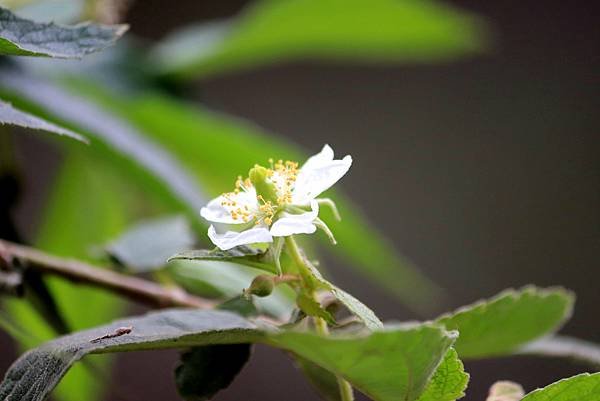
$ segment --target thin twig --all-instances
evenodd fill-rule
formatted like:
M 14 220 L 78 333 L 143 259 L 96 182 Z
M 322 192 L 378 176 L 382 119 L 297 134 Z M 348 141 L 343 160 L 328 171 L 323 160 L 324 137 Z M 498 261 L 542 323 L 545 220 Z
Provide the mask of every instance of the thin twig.
M 27 267 L 45 274 L 58 276 L 69 280 L 73 282 L 101 288 L 121 295 L 135 301 L 154 307 L 162 308 L 171 307 L 190 307 L 208 309 L 216 307 L 216 302 L 194 296 L 178 288 L 167 288 L 147 280 L 125 275 L 80 261 L 54 256 L 33 248 L 17 244 L 0 239 L 0 254 L 21 260 L 26 263 Z

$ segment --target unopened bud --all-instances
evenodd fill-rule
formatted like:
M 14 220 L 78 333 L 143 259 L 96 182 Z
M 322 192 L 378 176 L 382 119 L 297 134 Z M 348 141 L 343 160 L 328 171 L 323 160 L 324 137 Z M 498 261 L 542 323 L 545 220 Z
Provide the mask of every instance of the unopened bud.
M 255 277 L 250 286 L 246 291 L 247 294 L 251 294 L 260 297 L 265 297 L 271 294 L 274 288 L 274 281 L 272 276 L 266 275 L 259 275 Z
M 254 165 L 256 166 L 249 171 L 249 177 L 252 183 L 256 190 L 257 195 L 262 196 L 262 199 L 266 202 L 270 202 L 275 205 L 277 202 L 277 190 L 274 184 L 269 177 L 270 174 L 268 169 L 264 167 L 259 165 Z

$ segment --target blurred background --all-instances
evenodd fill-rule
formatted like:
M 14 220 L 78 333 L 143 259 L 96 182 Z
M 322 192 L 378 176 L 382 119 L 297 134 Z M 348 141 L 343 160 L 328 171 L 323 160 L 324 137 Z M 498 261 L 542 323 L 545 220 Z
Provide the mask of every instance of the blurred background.
M 578 298 L 573 318 L 563 332 L 600 343 L 600 323 L 597 318 L 600 275 L 600 28 L 598 22 L 600 6 L 597 2 L 511 1 L 498 2 L 456 1 L 445 2 L 481 16 L 490 24 L 493 40 L 489 51 L 446 62 L 375 65 L 301 60 L 252 69 L 197 81 L 188 90 L 191 97 L 211 108 L 245 118 L 314 153 L 327 141 L 339 155 L 352 154 L 355 164 L 340 186 L 400 251 L 448 292 L 446 302 L 426 316 L 418 315 L 332 258 L 325 259 L 335 281 L 375 310 L 385 320 L 424 319 L 506 289 L 532 283 L 542 286 L 563 285 L 575 291 Z M 313 391 L 283 353 L 258 346 L 250 362 L 230 388 L 217 395 L 214 400 L 281 400 L 296 401 L 318 399 Z M 137 0 L 124 18 L 133 33 L 150 41 L 159 39 L 182 24 L 234 16 L 247 5 L 245 1 Z M 177 400 L 171 372 L 178 358 L 177 352 L 156 352 L 119 356 L 107 400 Z M 521 382 L 528 391 L 588 368 L 561 360 L 522 357 L 466 363 L 472 381 L 465 401 L 483 401 L 490 385 L 499 378 Z M 21 231 L 33 233 L 62 155 L 32 135 L 18 137 L 19 159 L 24 160 L 26 183 L 16 218 Z M 0 372 L 4 372 L 16 356 L 15 346 L 1 333 Z

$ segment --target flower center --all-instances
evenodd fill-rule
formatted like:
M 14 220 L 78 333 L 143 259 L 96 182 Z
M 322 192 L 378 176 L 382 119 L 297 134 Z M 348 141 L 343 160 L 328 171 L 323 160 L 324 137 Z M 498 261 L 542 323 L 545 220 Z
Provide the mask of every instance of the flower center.
M 278 160 L 275 164 L 272 158 L 268 160 L 271 166 L 269 170 L 269 177 L 276 187 L 277 191 L 277 204 L 281 206 L 289 204 L 292 202 L 292 193 L 298 174 L 298 163 L 293 161 L 286 161 Z

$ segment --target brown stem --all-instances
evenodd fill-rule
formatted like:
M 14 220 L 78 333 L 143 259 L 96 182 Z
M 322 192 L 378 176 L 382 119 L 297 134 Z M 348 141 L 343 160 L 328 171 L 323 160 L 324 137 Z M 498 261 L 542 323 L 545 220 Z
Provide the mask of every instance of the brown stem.
M 216 302 L 191 295 L 180 289 L 172 288 L 166 288 L 151 281 L 135 277 L 125 275 L 76 260 L 57 257 L 30 247 L 20 245 L 0 239 L 0 254 L 6 259 L 16 258 L 26 262 L 28 268 L 34 269 L 43 274 L 49 274 L 61 277 L 76 283 L 80 283 L 108 290 L 138 302 L 154 307 L 162 308 L 171 307 L 190 307 L 208 309 L 216 307 Z

